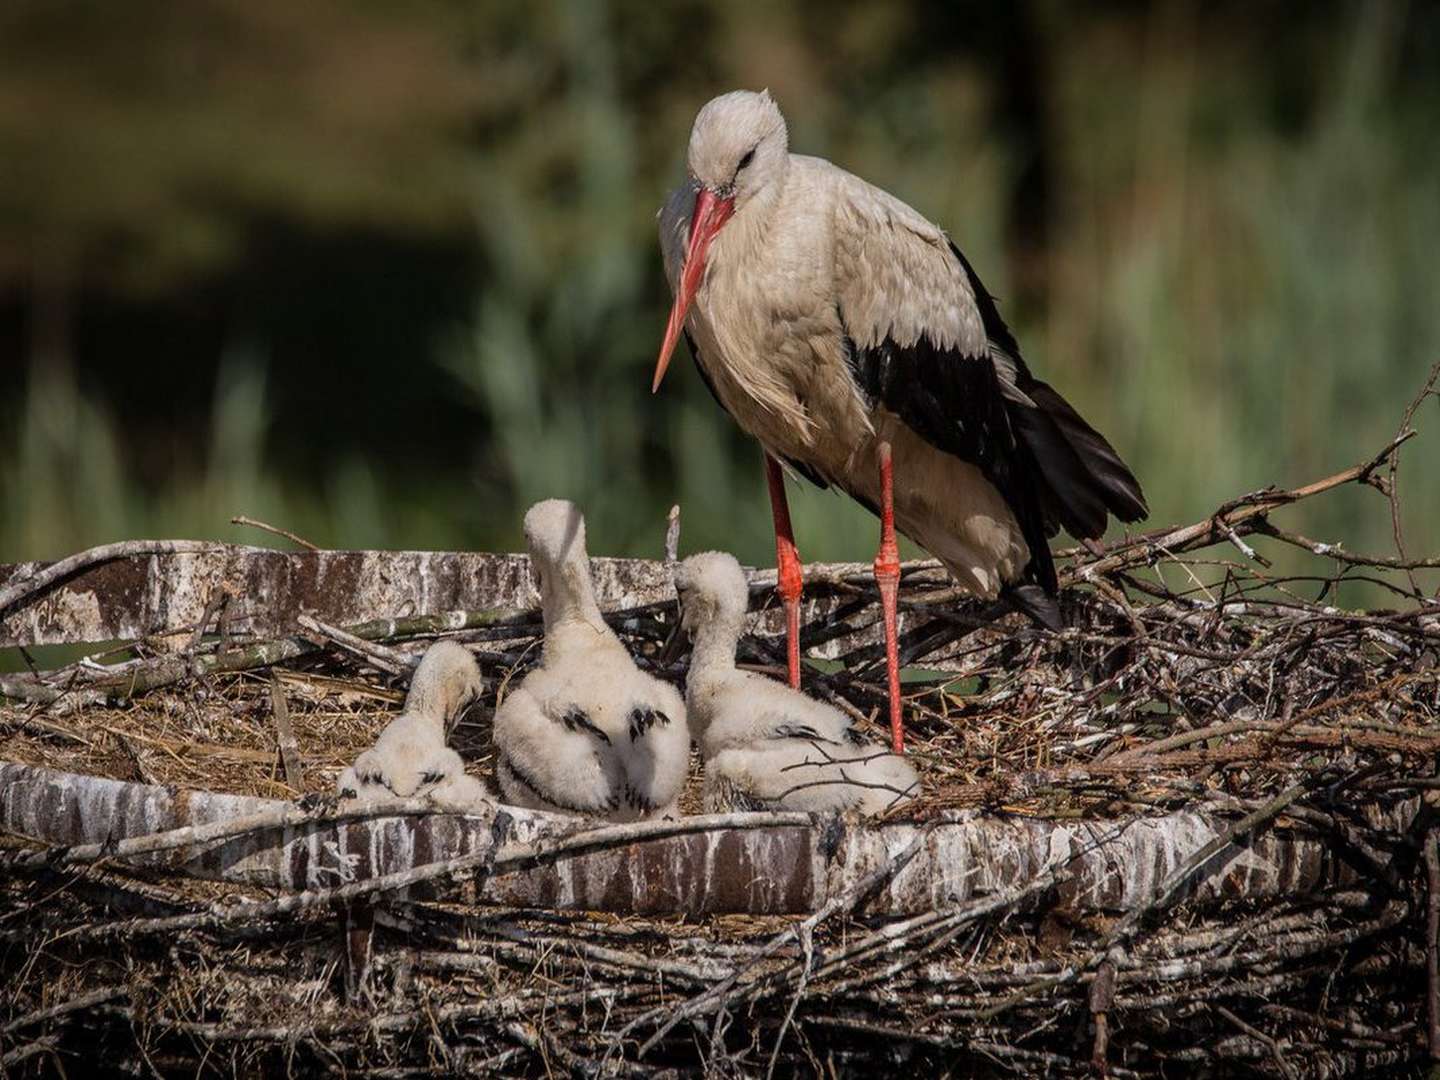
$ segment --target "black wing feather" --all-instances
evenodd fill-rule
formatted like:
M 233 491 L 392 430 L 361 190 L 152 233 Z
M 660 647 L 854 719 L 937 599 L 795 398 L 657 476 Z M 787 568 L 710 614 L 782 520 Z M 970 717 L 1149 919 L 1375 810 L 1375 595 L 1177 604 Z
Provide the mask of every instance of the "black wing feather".
M 771 737 L 779 739 L 801 739 L 813 742 L 833 743 L 835 741 L 821 735 L 815 728 L 809 725 L 796 723 L 778 725 L 773 729 Z
M 1124 521 L 1138 520 L 1147 512 L 1139 484 L 1111 446 L 1053 388 L 1032 376 L 992 297 L 955 244 L 950 247 L 967 274 L 992 352 L 982 358 L 934 344 L 926 335 L 903 347 L 888 337 L 872 348 L 860 349 L 846 331 L 845 346 L 850 370 L 863 395 L 893 411 L 927 442 L 977 466 L 1014 511 L 1032 558 L 1011 597 L 1016 606 L 1050 625 L 1059 619 L 1047 597 L 1056 595 L 1058 584 L 1048 541 L 1062 526 L 1078 538 L 1100 537 L 1111 512 Z M 1007 391 L 994 355 L 997 350 L 1014 366 L 1015 393 Z
M 1025 363 L 1016 340 L 1000 314 L 994 300 L 963 253 L 952 241 L 949 247 L 967 275 L 989 341 L 1013 361 L 1017 372 L 1017 388 L 1034 403 L 1034 408 L 1017 402 L 1008 402 L 1008 411 L 1025 426 L 1025 441 L 1030 444 L 1041 467 L 1055 469 L 1042 475 L 1047 514 L 1078 538 L 1098 538 L 1106 527 L 1106 510 L 1125 523 L 1143 519 L 1149 513 L 1139 482 L 1107 440 L 1084 420 L 1064 398 L 1049 385 L 1034 377 Z
M 651 727 L 658 726 L 668 726 L 671 721 L 667 714 L 650 706 L 642 704 L 638 704 L 632 708 L 628 718 L 628 729 L 630 741 L 634 742 L 639 738 L 648 734 Z
M 607 733 L 594 723 L 586 711 L 578 705 L 571 704 L 561 717 L 559 722 L 569 731 L 583 730 L 608 745 L 612 743 Z
M 1017 432 L 992 361 L 963 356 L 954 350 L 938 348 L 924 336 L 910 347 L 901 347 L 888 338 L 873 348 L 860 349 L 847 334 L 844 342 L 851 371 L 865 394 L 894 412 L 929 443 L 977 466 L 1014 512 L 1032 556 L 1023 576 L 1052 595 L 1059 589 L 1047 538 L 1055 532 L 1045 516 L 1036 482 L 1039 472 L 1030 448 Z

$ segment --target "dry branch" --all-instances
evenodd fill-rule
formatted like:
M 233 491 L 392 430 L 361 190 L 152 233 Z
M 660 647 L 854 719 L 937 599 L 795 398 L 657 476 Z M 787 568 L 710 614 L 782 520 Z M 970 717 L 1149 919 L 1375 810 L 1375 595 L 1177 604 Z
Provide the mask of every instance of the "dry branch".
M 237 515 L 230 519 L 229 523 L 256 528 L 280 536 L 305 549 L 312 551 L 321 551 L 318 546 L 290 531 L 243 515 Z
M 303 767 L 283 686 L 279 678 L 272 672 L 270 683 L 271 705 L 275 720 L 278 746 L 287 784 L 297 792 L 304 790 Z

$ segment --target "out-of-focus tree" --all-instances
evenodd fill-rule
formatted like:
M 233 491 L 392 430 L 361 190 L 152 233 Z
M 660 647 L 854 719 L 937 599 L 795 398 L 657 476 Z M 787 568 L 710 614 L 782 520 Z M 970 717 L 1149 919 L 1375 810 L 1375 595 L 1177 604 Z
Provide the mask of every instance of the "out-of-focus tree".
M 266 216 L 332 224 L 371 223 L 409 229 L 441 229 L 460 225 L 466 212 L 464 132 L 483 94 L 483 82 L 452 46 L 442 11 L 325 0 L 288 3 L 281 0 L 137 0 L 123 4 L 16 0 L 0 8 L 0 274 L 63 278 L 83 265 L 84 278 L 153 291 L 170 287 L 178 276 L 215 271 L 243 253 L 253 221 Z

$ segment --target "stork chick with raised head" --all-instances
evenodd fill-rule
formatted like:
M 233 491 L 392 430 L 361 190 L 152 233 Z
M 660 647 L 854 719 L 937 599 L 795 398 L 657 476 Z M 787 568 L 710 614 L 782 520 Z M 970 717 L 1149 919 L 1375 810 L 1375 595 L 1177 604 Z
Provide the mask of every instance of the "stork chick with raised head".
M 657 390 L 682 329 L 704 380 L 721 406 L 764 447 L 777 539 L 778 585 L 787 613 L 789 682 L 798 687 L 801 566 L 793 540 L 780 462 L 822 487 L 836 486 L 881 516 L 881 546 L 874 565 L 884 613 L 893 748 L 903 747 L 896 620 L 899 568 L 896 527 L 939 559 L 964 588 L 983 599 L 1003 598 L 1049 627 L 1059 627 L 1058 582 L 1047 540 L 1063 527 L 1079 539 L 1102 536 L 1110 513 L 1128 523 L 1147 513 L 1140 486 L 1116 452 L 1055 390 L 1032 375 L 998 309 L 969 263 L 941 229 L 900 200 L 823 160 L 789 153 L 786 123 L 769 94 L 737 91 L 713 99 L 700 110 L 690 136 L 686 183 L 669 197 L 659 216 L 661 245 L 674 300 L 653 380 Z
M 465 773 L 464 761 L 447 743 L 447 737 L 463 713 L 483 692 L 483 678 L 471 653 L 456 642 L 440 641 L 428 648 L 415 671 L 402 713 L 388 724 L 373 747 L 360 754 L 352 766 L 343 771 L 337 781 L 337 791 L 342 797 L 371 802 L 385 799 L 429 796 L 444 803 L 463 806 L 488 797 L 481 782 Z
M 743 632 L 750 593 L 742 570 L 732 555 L 712 551 L 685 559 L 675 575 L 684 626 L 694 642 L 686 692 L 688 714 L 705 763 L 704 799 L 707 812 L 770 809 L 825 811 L 853 809 L 866 814 L 878 813 L 913 798 L 919 791 L 918 775 L 905 758 L 866 742 L 843 713 L 765 675 L 737 670 L 735 650 Z
M 683 700 L 672 686 L 639 670 L 619 638 L 605 623 L 597 603 L 587 555 L 583 517 L 573 503 L 551 499 L 531 507 L 524 523 L 532 570 L 541 599 L 545 634 L 541 661 L 505 699 L 493 718 L 497 777 L 506 799 L 514 805 L 619 820 L 672 814 L 688 773 L 690 738 Z

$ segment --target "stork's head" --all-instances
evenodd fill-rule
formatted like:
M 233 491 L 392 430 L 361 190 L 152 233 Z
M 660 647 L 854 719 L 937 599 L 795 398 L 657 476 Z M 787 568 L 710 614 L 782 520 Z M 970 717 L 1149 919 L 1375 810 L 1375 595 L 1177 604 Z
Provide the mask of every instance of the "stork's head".
M 744 572 L 731 554 L 720 552 L 706 552 L 686 558 L 675 571 L 675 584 L 682 611 L 682 627 L 693 635 L 707 625 L 720 621 L 737 632 L 743 623 L 748 604 L 749 592 Z
M 760 192 L 784 175 L 788 162 L 788 136 L 784 119 L 768 92 L 736 91 L 714 98 L 701 109 L 692 128 L 687 157 L 687 169 L 697 188 L 685 258 L 651 389 L 657 391 L 675 347 L 689 307 L 702 280 L 708 246 L 728 220 Z
M 713 99 L 700 110 L 693 125 L 687 156 L 688 173 L 718 200 L 731 200 L 734 210 L 740 210 L 752 196 L 783 171 L 788 158 L 788 136 L 784 119 L 768 92 L 735 91 Z
M 423 656 L 415 672 L 406 701 L 406 711 L 421 714 L 441 722 L 445 731 L 454 728 L 467 708 L 482 696 L 484 688 L 483 680 L 475 659 L 467 649 L 454 641 L 440 641 L 430 647 Z
M 547 606 L 552 596 L 571 592 L 579 578 L 588 573 L 584 516 L 576 505 L 566 500 L 550 499 L 533 505 L 525 515 L 524 528 L 535 584 Z

